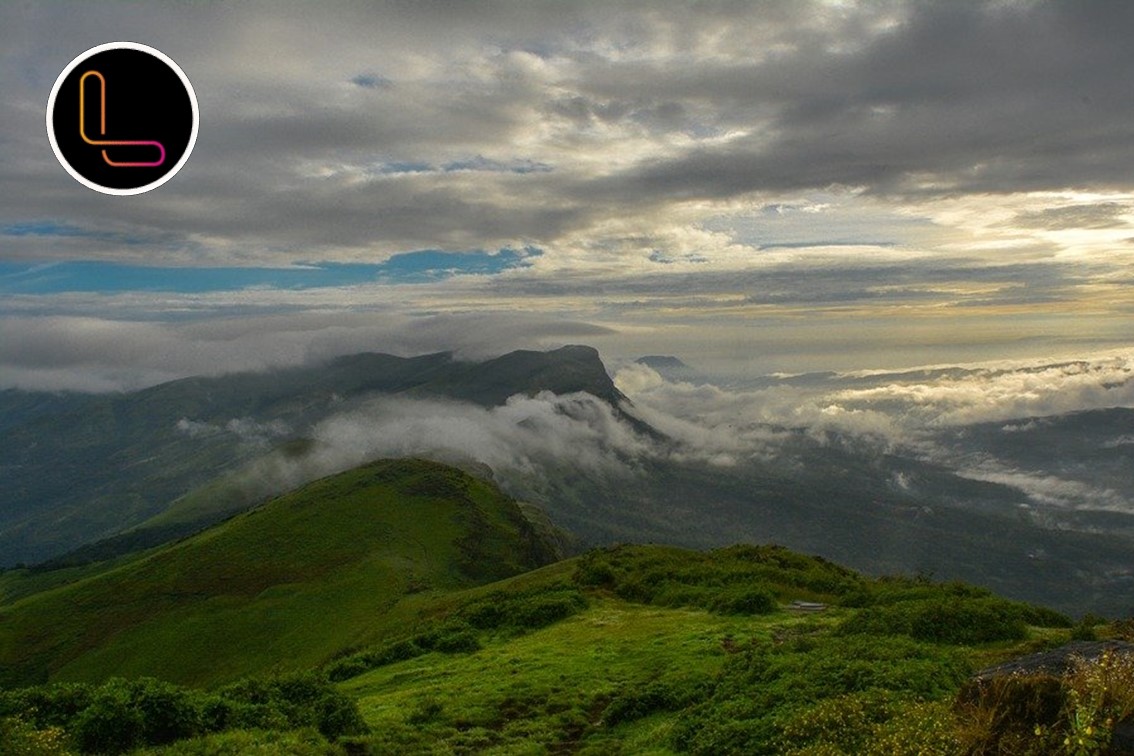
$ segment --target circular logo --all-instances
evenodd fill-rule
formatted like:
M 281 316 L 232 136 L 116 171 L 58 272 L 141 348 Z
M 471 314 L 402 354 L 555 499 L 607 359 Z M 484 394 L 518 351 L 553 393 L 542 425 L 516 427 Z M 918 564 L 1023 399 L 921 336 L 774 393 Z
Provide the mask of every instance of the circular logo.
M 112 195 L 135 195 L 157 188 L 175 175 L 187 161 L 197 137 L 199 122 L 198 105 L 194 90 L 181 68 L 170 58 L 154 48 L 132 42 L 116 42 L 96 46 L 76 57 L 62 72 L 53 86 L 48 102 L 46 122 L 50 143 L 61 164 L 77 181 L 94 190 Z

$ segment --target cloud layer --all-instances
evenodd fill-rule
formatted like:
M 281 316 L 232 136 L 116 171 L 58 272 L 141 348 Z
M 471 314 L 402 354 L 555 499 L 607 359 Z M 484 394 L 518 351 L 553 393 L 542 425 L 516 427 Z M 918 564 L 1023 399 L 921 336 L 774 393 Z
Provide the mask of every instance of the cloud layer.
M 735 373 L 877 367 L 1053 354 L 1069 344 L 1089 350 L 1126 343 L 1134 302 L 1134 101 L 1129 96 L 1134 10 L 1117 3 L 713 2 L 692 5 L 639 2 L 520 3 L 488 1 L 475 3 L 205 4 L 11 4 L 0 7 L 0 254 L 0 318 L 8 332 L 32 334 L 57 327 L 63 317 L 123 334 L 178 334 L 114 368 L 41 376 L 42 349 L 17 334 L 27 352 L 4 352 L 4 383 L 111 388 L 185 373 L 298 359 L 294 333 L 335 317 L 339 331 L 352 331 L 361 311 L 406 324 L 477 315 L 509 323 L 516 341 L 545 344 L 548 323 L 564 321 L 595 334 L 606 353 L 621 357 L 677 351 Z M 43 108 L 57 73 L 82 50 L 116 38 L 140 40 L 172 55 L 195 83 L 202 111 L 201 138 L 185 170 L 160 190 L 124 201 L 84 190 L 59 167 L 44 137 Z M 226 356 L 218 346 L 233 316 L 275 317 L 280 355 Z M 416 278 L 399 265 L 450 255 Z M 186 319 L 196 320 L 199 339 L 182 339 Z M 543 252 L 509 262 L 501 249 Z M 459 328 L 445 348 L 465 348 Z M 299 274 L 304 263 L 331 275 Z M 81 364 L 61 351 L 50 360 Z

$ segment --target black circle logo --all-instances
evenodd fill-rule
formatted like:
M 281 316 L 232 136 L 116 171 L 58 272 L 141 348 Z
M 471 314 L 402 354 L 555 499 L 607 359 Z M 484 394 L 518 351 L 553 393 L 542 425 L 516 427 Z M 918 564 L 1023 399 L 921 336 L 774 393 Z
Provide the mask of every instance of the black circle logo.
M 58 77 L 49 97 L 46 120 L 50 143 L 62 166 L 79 182 L 96 191 L 116 195 L 135 195 L 151 190 L 171 179 L 187 161 L 196 139 L 199 123 L 198 103 L 193 88 L 181 68 L 167 56 L 152 47 L 130 42 L 115 42 L 94 47 L 75 58 Z

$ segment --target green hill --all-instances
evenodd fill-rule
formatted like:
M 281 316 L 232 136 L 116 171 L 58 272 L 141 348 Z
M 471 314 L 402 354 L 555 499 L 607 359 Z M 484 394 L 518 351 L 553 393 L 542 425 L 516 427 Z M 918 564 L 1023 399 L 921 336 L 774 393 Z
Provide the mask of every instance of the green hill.
M 451 468 L 416 459 L 379 462 L 314 482 L 189 539 L 71 582 L 0 605 L 0 685 L 58 680 L 99 680 L 111 675 L 152 675 L 181 683 L 204 684 L 233 679 L 249 673 L 310 667 L 344 646 L 372 641 L 431 596 L 513 575 L 553 560 L 556 550 L 523 515 L 519 507 L 490 484 Z M 10 595 L 27 594 L 9 580 Z
M 917 578 L 868 578 L 827 561 L 774 546 L 738 546 L 705 553 L 653 545 L 610 547 L 478 587 L 416 595 L 384 617 L 371 617 L 374 638 L 327 656 L 309 673 L 247 680 L 201 692 L 143 680 L 48 686 L 0 693 L 0 746 L 36 744 L 35 753 L 64 753 L 69 743 L 84 751 L 125 752 L 149 743 L 153 754 L 259 753 L 272 754 L 468 753 L 837 754 L 1098 753 L 1116 727 L 1134 712 L 1134 658 L 1102 657 L 1067 677 L 1014 678 L 983 699 L 972 694 L 973 671 L 1104 628 L 1077 627 L 1050 610 L 1001 599 L 984 589 Z M 1099 747 L 1075 749 L 1061 744 L 1082 734 Z
M 1134 654 L 1077 661 L 1071 670 L 976 683 L 975 671 L 1076 639 L 1134 636 L 1130 623 L 1073 622 L 1050 609 L 999 598 L 986 588 L 919 577 L 873 577 L 781 547 L 742 545 L 705 552 L 658 545 L 616 545 L 557 562 L 547 523 L 530 517 L 492 485 L 457 469 L 419 460 L 385 460 L 321 479 L 183 541 L 105 563 L 49 572 L 6 574 L 0 586 L 0 753 L 99 753 L 210 754 L 558 753 L 833 754 L 1105 753 L 1105 743 L 1134 721 Z

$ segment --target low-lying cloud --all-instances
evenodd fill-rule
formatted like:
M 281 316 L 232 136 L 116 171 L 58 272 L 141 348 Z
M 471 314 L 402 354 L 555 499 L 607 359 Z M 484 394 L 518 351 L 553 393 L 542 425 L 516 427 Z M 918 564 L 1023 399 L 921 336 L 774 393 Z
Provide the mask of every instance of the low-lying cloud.
M 377 457 L 425 456 L 479 462 L 509 476 L 537 475 L 554 466 L 582 475 L 599 476 L 625 475 L 633 471 L 641 459 L 655 455 L 658 451 L 651 441 L 634 430 L 609 404 L 587 393 L 560 395 L 544 391 L 532 397 L 513 396 L 502 406 L 487 409 L 464 403 L 437 400 L 377 399 L 363 407 L 329 419 L 317 425 L 312 433 L 318 445 L 315 455 L 328 468 L 347 468 Z
M 589 340 L 611 332 L 609 328 L 577 320 L 504 312 L 459 313 L 412 316 L 390 306 L 372 306 L 353 312 L 327 305 L 300 312 L 280 312 L 269 306 L 258 308 L 256 292 L 241 296 L 246 308 L 233 310 L 231 317 L 193 318 L 190 301 L 180 319 L 138 321 L 85 315 L 67 316 L 0 317 L 0 389 L 19 388 L 32 390 L 102 392 L 134 390 L 184 377 L 262 370 L 321 362 L 342 355 L 371 351 L 409 356 L 450 350 L 459 358 L 482 359 L 520 348 L 546 349 Z
M 176 430 L 192 438 L 206 438 L 226 434 L 230 434 L 236 437 L 243 443 L 259 447 L 266 447 L 273 441 L 288 436 L 293 430 L 284 420 L 277 419 L 266 422 L 260 422 L 251 417 L 230 418 L 226 423 L 213 423 L 184 418 L 179 419 L 175 426 Z
M 1027 469 L 998 459 L 979 438 L 967 438 L 966 428 L 993 422 L 1004 436 L 1043 430 L 1051 422 L 1044 417 L 1116 407 L 1134 407 L 1134 353 L 1127 351 L 1101 354 L 1082 360 L 934 368 L 904 373 L 789 376 L 758 388 L 725 389 L 711 384 L 667 380 L 647 365 L 631 365 L 617 372 L 616 384 L 635 404 L 635 413 L 675 439 L 682 454 L 736 464 L 748 459 L 774 459 L 802 437 L 821 444 L 839 442 L 863 454 L 895 453 L 940 465 L 966 478 L 1009 486 L 1025 493 L 1037 505 L 1070 509 L 1130 511 L 1134 504 L 1134 489 L 1119 491 L 1088 478 L 1090 473 Z M 1095 440 L 1098 450 L 1116 449 L 1130 443 L 1130 435 Z

